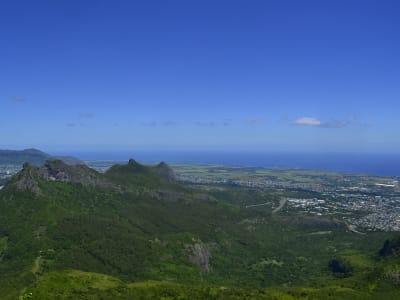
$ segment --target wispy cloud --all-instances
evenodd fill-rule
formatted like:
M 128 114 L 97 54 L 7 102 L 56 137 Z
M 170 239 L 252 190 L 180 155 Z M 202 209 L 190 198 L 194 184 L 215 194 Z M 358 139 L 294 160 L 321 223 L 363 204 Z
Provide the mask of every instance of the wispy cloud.
M 195 125 L 201 127 L 217 127 L 221 126 L 226 127 L 231 125 L 233 121 L 232 119 L 223 119 L 225 120 L 211 121 L 200 121 L 194 122 Z
M 325 122 L 321 124 L 321 127 L 328 128 L 340 128 L 345 127 L 354 123 L 355 121 L 354 117 L 349 119 L 345 120 L 333 120 Z
M 178 122 L 170 120 L 165 120 L 167 121 L 152 121 L 139 123 L 142 125 L 140 126 L 151 127 L 155 127 L 159 126 L 164 127 L 170 127 L 178 125 Z
M 88 112 L 84 113 L 80 113 L 79 115 L 79 119 L 91 119 L 95 118 L 95 114 Z
M 22 96 L 12 96 L 11 99 L 13 102 L 19 103 L 26 102 L 26 98 Z
M 143 122 L 142 121 L 141 126 L 150 127 L 155 127 L 157 126 L 157 122 L 155 121 L 151 121 L 149 122 Z
M 297 119 L 292 122 L 294 125 L 303 126 L 308 126 L 324 128 L 342 128 L 352 124 L 355 122 L 355 118 L 351 118 L 343 120 L 336 120 L 322 121 L 318 118 L 312 117 L 302 117 Z
M 227 126 L 231 125 L 232 121 L 232 119 L 225 119 L 222 123 L 223 126 Z
M 311 117 L 301 117 L 303 118 L 299 118 L 293 121 L 293 124 L 303 126 L 320 126 L 321 124 L 321 123 L 320 119 Z
M 214 127 L 218 126 L 218 123 L 213 121 L 199 121 L 195 122 L 196 127 L 197 126 L 204 127 Z
M 178 124 L 176 123 L 178 122 L 169 120 L 167 121 L 163 121 L 162 124 L 164 127 L 168 127 L 175 126 Z
M 266 122 L 265 121 L 264 119 L 257 119 L 247 118 L 249 119 L 245 119 L 244 122 L 249 125 L 262 125 Z
M 79 114 L 69 122 L 66 123 L 66 126 L 71 128 L 80 126 L 81 127 L 85 127 L 87 124 L 88 121 L 90 124 L 90 120 L 95 118 L 95 114 L 88 112 L 84 112 L 86 113 L 81 113 Z M 73 120 L 74 119 L 76 120 Z

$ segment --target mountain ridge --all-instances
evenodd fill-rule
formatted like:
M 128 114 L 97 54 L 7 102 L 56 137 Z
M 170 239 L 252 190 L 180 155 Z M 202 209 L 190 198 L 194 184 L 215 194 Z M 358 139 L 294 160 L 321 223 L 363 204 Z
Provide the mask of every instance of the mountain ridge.
M 61 160 L 47 160 L 43 165 L 39 166 L 32 165 L 28 163 L 24 163 L 21 171 L 16 174 L 9 180 L 10 184 L 14 186 L 20 191 L 30 191 L 36 194 L 40 194 L 39 181 L 44 180 L 49 182 L 54 181 L 79 184 L 86 186 L 95 186 L 117 190 L 121 189 L 124 185 L 136 187 L 141 186 L 147 186 L 146 182 L 155 185 L 162 186 L 166 184 L 171 184 L 175 182 L 175 176 L 172 168 L 163 162 L 155 166 L 146 166 L 139 163 L 132 159 L 126 164 L 119 164 L 113 166 L 103 174 L 83 164 L 70 165 Z
M 44 163 L 48 160 L 55 160 L 59 159 L 69 164 L 84 164 L 84 162 L 74 157 L 70 156 L 54 156 L 40 150 L 33 148 L 27 148 L 29 149 L 20 150 L 0 149 L 0 164 L 21 164 L 27 162 L 33 165 L 40 165 Z

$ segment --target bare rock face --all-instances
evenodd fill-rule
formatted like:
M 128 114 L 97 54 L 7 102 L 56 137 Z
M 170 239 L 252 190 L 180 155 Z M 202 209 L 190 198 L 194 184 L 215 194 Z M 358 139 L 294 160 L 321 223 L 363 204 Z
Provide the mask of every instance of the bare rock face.
M 194 264 L 199 266 L 203 272 L 208 273 L 211 271 L 211 267 L 210 262 L 211 255 L 208 248 L 204 243 L 199 240 L 194 240 L 194 243 L 190 245 L 186 245 L 186 249 L 190 252 L 188 258 L 190 262 Z
M 385 273 L 384 278 L 398 285 L 400 284 L 400 268 L 396 267 L 398 268 L 395 267 Z
M 88 167 L 84 165 L 66 165 L 63 161 L 59 160 L 53 161 L 48 161 L 42 166 L 37 169 L 37 173 L 43 178 L 49 181 L 56 181 L 76 183 L 80 183 L 84 185 L 100 185 L 103 181 L 98 173 L 94 171 Z
M 34 193 L 35 194 L 39 194 L 42 192 L 41 191 L 36 180 L 34 175 L 35 173 L 35 168 L 31 166 L 27 163 L 25 163 L 24 165 L 23 163 L 23 168 L 18 175 L 18 179 L 15 183 L 16 188 L 21 191 L 30 191 Z
M 109 187 L 111 188 L 115 186 L 101 177 L 103 176 L 85 165 L 68 165 L 60 160 L 55 160 L 53 161 L 47 161 L 43 166 L 39 167 L 32 166 L 26 163 L 23 166 L 23 168 L 17 176 L 17 180 L 15 182 L 16 189 L 23 191 L 27 190 L 35 193 L 36 194 L 40 194 L 40 190 L 38 180 L 40 178 L 50 181 L 57 181 L 71 183 L 79 183 L 87 186 L 91 185 L 96 186 Z

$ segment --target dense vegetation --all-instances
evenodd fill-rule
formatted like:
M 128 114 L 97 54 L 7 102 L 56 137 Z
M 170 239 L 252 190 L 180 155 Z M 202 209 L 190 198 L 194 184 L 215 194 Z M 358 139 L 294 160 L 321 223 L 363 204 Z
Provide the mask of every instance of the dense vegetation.
M 384 257 L 391 256 L 400 256 L 400 236 L 398 235 L 394 237 L 393 237 L 390 239 L 385 240 L 383 247 L 380 249 L 379 254 L 379 255 Z
M 337 220 L 295 215 L 273 214 L 267 209 L 243 209 L 243 198 L 250 202 L 258 197 L 272 201 L 283 191 L 264 191 L 234 187 L 206 192 L 181 186 L 173 181 L 173 175 L 167 165 L 162 163 L 153 167 L 145 167 L 131 160 L 127 165 L 117 165 L 103 175 L 84 168 L 63 167 L 61 162 L 50 164 L 45 170 L 62 180 L 48 180 L 38 170 L 28 166 L 10 181 L 0 193 L 0 299 L 141 299 L 345 299 L 350 297 L 359 299 L 396 299 L 398 292 L 396 277 L 399 273 L 398 258 L 388 250 L 382 258 L 378 253 L 388 235 L 384 233 L 355 234 L 347 231 L 346 227 Z M 88 179 L 77 184 L 73 176 L 80 176 L 86 171 Z

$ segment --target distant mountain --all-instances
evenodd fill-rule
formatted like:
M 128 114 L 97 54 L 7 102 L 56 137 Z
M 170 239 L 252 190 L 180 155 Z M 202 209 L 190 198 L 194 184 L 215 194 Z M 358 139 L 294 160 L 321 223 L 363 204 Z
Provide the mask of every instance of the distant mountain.
M 69 164 L 83 164 L 83 162 L 76 158 L 68 156 L 53 156 L 42 151 L 36 149 L 30 148 L 32 149 L 18 150 L 0 150 L 0 164 L 21 164 L 27 162 L 33 165 L 40 165 L 44 164 L 46 160 L 58 159 L 63 161 Z

